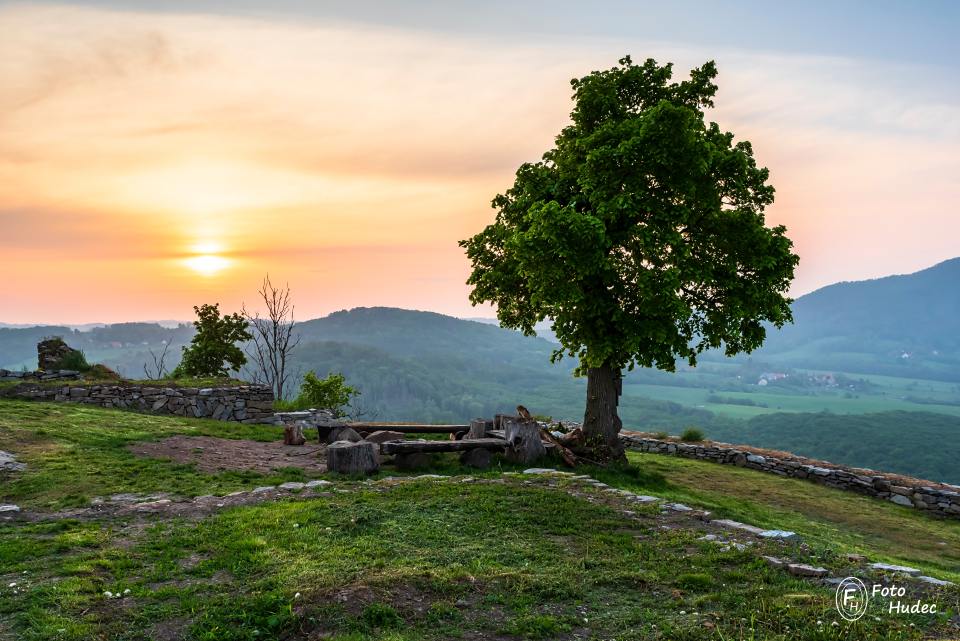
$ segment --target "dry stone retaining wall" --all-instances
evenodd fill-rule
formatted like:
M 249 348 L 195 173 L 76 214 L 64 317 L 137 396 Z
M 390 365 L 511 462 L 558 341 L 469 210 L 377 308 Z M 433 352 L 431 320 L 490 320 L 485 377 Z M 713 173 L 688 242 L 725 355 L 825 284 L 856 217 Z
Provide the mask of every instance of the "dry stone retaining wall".
M 627 433 L 621 435 L 621 440 L 627 448 L 644 452 L 665 454 L 749 468 L 788 477 L 807 479 L 826 486 L 857 492 L 905 506 L 928 511 L 945 517 L 960 518 L 960 487 L 912 480 L 899 476 L 879 473 L 871 470 L 856 468 L 848 468 L 832 464 L 828 468 L 802 457 L 776 457 L 761 455 L 722 443 L 697 444 L 668 441 Z
M 13 397 L 34 400 L 83 403 L 104 407 L 134 409 L 153 413 L 251 423 L 275 423 L 273 408 L 274 395 L 270 387 L 259 385 L 240 385 L 205 388 L 187 387 L 166 387 L 130 384 L 107 384 L 48 386 L 23 384 L 17 387 L 8 394 Z

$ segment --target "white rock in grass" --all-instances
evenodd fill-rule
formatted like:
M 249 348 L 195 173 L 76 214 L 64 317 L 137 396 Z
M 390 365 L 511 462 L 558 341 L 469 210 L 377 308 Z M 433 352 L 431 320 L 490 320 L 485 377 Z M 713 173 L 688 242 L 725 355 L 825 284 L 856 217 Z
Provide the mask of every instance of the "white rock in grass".
M 0 513 L 15 513 L 20 512 L 20 507 L 16 505 L 12 504 L 4 504 L 0 506 Z
M 875 570 L 884 571 L 904 573 L 913 576 L 918 576 L 921 574 L 921 570 L 905 566 L 880 563 L 872 563 L 869 567 Z
M 918 576 L 916 580 L 933 585 L 942 586 L 950 586 L 954 585 L 952 582 L 935 578 L 928 576 Z

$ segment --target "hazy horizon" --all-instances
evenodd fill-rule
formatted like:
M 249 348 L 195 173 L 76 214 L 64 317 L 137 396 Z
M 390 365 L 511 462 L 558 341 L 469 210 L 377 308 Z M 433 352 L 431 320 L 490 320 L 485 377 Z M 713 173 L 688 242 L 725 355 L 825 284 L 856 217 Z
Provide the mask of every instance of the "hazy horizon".
M 215 301 L 228 311 L 253 302 L 263 274 L 290 285 L 302 320 L 357 306 L 413 307 L 461 317 L 494 315 L 489 308 L 470 308 L 465 282 L 469 266 L 457 243 L 493 220 L 489 200 L 510 186 L 515 168 L 548 150 L 571 109 L 569 79 L 612 66 L 621 55 L 675 62 L 676 78 L 708 59 L 717 60 L 719 92 L 711 119 L 753 144 L 759 163 L 770 168 L 778 200 L 768 211 L 768 224 L 785 224 L 802 259 L 791 294 L 798 296 L 834 282 L 913 272 L 958 255 L 955 204 L 960 198 L 960 100 L 955 58 L 959 48 L 949 32 L 960 10 L 946 2 L 914 7 L 885 3 L 871 6 L 870 18 L 823 3 L 760 12 L 691 2 L 669 7 L 609 2 L 602 8 L 561 3 L 551 6 L 414 2 L 401 11 L 384 2 L 324 3 L 280 2 L 264 12 L 244 2 L 101 3 L 0 3 L 0 109 L 0 249 L 13 274 L 0 285 L 4 323 L 75 324 L 192 317 L 192 305 Z

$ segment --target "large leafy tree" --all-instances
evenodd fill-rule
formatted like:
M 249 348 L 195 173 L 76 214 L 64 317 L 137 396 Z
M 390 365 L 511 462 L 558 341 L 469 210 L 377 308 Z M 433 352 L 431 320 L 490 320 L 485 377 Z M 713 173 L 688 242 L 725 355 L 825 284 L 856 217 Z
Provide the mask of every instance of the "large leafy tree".
M 798 259 L 782 226 L 766 227 L 763 210 L 774 201 L 774 188 L 768 184 L 768 170 L 756 165 L 751 145 L 705 120 L 705 110 L 714 106 L 716 66 L 712 61 L 691 71 L 689 80 L 672 82 L 672 64 L 660 66 L 652 59 L 638 65 L 626 56 L 614 67 L 572 81 L 575 105 L 570 120 L 540 162 L 522 164 L 510 189 L 493 200 L 497 218 L 479 234 L 461 242 L 472 264 L 472 303 L 494 302 L 501 325 L 532 334 L 536 323 L 549 318 L 562 348 L 554 353 L 554 360 L 566 354 L 579 359 L 578 373 L 588 376 L 584 430 L 591 446 L 618 457 L 620 421 L 617 412 L 622 370 L 639 365 L 673 371 L 679 358 L 693 365 L 704 350 L 722 347 L 728 355 L 757 348 L 765 340 L 764 320 L 778 327 L 792 320 L 787 292 Z

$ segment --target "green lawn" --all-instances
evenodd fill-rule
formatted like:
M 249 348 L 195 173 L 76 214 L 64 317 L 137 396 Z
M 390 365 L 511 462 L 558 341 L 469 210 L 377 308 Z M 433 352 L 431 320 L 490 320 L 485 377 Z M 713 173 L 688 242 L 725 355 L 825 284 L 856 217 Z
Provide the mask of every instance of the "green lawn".
M 947 619 L 957 613 L 960 592 L 954 587 L 933 596 L 947 614 L 940 616 L 889 617 L 878 609 L 856 624 L 842 622 L 833 607 L 833 591 L 766 566 L 760 554 L 778 554 L 830 568 L 839 576 L 852 571 L 842 553 L 858 551 L 872 558 L 912 564 L 933 575 L 960 581 L 960 522 L 935 520 L 907 509 L 808 483 L 726 466 L 662 456 L 633 454 L 625 470 L 582 469 L 610 484 L 682 502 L 757 525 L 790 529 L 803 534 L 805 546 L 758 544 L 740 551 L 699 540 L 705 526 L 693 518 L 670 520 L 653 507 L 640 507 L 566 479 L 501 474 L 508 466 L 478 474 L 461 468 L 451 456 L 435 470 L 456 475 L 450 479 L 366 482 L 337 478 L 332 490 L 316 495 L 227 509 L 208 517 L 168 518 L 156 515 L 0 523 L 0 639 L 147 640 L 151 639 L 240 640 L 271 639 L 399 640 L 482 639 L 770 639 L 785 640 L 949 638 Z M 278 474 L 204 474 L 189 466 L 132 457 L 124 447 L 132 441 L 182 434 L 277 440 L 278 428 L 165 417 L 71 405 L 0 401 L 0 446 L 28 463 L 28 470 L 3 479 L 0 498 L 37 511 L 84 504 L 93 496 L 128 491 L 188 494 L 221 493 L 304 476 L 292 469 Z

